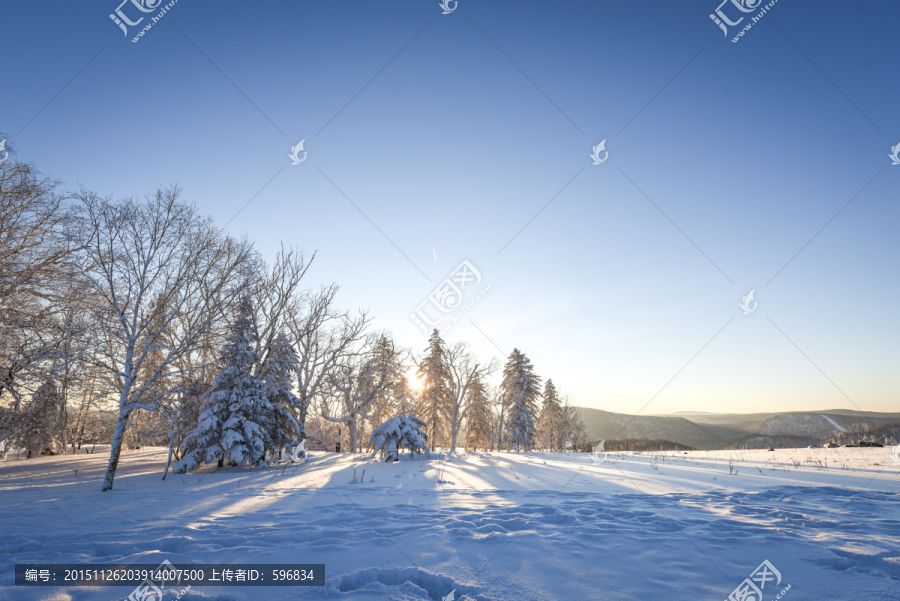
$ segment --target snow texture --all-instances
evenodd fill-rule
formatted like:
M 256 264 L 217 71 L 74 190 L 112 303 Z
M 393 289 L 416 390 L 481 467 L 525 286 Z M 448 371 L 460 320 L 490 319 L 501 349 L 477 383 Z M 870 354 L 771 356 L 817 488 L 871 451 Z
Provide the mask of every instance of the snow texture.
M 305 464 L 283 470 L 207 466 L 195 473 L 159 479 L 166 457 L 165 448 L 123 452 L 116 489 L 105 493 L 98 491 L 105 467 L 104 454 L 11 458 L 0 466 L 0 559 L 0 600 L 120 600 L 131 592 L 125 588 L 28 588 L 11 586 L 15 562 L 139 563 L 325 563 L 327 586 L 287 588 L 196 587 L 179 601 L 295 599 L 438 601 L 455 589 L 456 600 L 503 601 L 590 599 L 691 601 L 724 599 L 766 559 L 782 573 L 782 584 L 765 601 L 790 584 L 783 601 L 807 599 L 894 601 L 900 597 L 900 466 L 892 463 L 890 448 L 790 449 L 774 451 L 729 451 L 653 454 L 611 453 L 607 462 L 596 466 L 586 453 L 459 453 L 440 460 L 406 460 L 391 464 L 362 455 L 316 453 Z M 348 484 L 353 470 L 366 469 L 366 481 Z M 736 475 L 729 474 L 729 460 L 739 469 Z

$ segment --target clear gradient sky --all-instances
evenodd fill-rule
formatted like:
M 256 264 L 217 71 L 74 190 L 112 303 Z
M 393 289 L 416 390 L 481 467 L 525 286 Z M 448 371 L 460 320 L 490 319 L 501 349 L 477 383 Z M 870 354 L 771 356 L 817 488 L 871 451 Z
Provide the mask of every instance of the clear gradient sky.
M 135 44 L 129 40 L 156 12 L 125 36 L 109 17 L 118 1 L 84 2 L 6 2 L 0 5 L 4 55 L 0 67 L 0 130 L 14 144 L 20 160 L 32 161 L 71 191 L 79 186 L 113 197 L 140 195 L 177 182 L 185 196 L 234 234 L 249 236 L 269 258 L 282 243 L 318 252 L 308 284 L 340 282 L 342 306 L 367 308 L 401 343 L 422 351 L 426 338 L 408 316 L 464 259 L 476 266 L 491 289 L 447 335 L 448 340 L 468 340 L 484 358 L 519 348 L 578 405 L 621 412 L 667 413 L 684 410 L 730 412 L 826 409 L 900 410 L 899 168 L 887 156 L 900 141 L 900 6 L 895 2 L 777 2 L 736 44 L 730 41 L 754 12 L 726 37 L 710 18 L 718 1 L 478 2 L 463 0 L 446 16 L 435 0 L 408 2 L 289 1 L 267 2 L 178 2 Z M 288 153 L 303 138 L 308 158 L 292 166 Z M 605 138 L 608 160 L 595 166 L 588 155 Z M 744 316 L 738 304 L 754 288 L 757 310 Z M 734 21 L 742 14 L 730 3 L 721 10 Z M 121 9 L 133 20 L 141 14 L 129 3 Z

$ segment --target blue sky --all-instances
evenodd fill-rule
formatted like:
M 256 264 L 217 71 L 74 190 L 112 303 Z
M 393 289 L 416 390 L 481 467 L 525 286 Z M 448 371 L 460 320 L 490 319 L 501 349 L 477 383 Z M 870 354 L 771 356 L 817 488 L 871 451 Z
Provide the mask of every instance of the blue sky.
M 846 408 L 891 412 L 899 407 L 897 245 L 899 168 L 887 156 L 900 139 L 897 35 L 900 6 L 886 1 L 806 5 L 780 0 L 735 44 L 709 18 L 718 2 L 461 2 L 446 16 L 436 2 L 179 2 L 134 44 L 108 17 L 119 3 L 5 3 L 0 10 L 6 58 L 1 65 L 0 128 L 19 153 L 72 190 L 80 186 L 113 197 L 140 195 L 177 182 L 186 198 L 271 256 L 281 243 L 319 251 L 308 283 L 340 282 L 343 306 L 368 308 L 402 343 L 421 351 L 426 339 L 408 315 L 465 259 L 476 266 L 491 289 L 446 336 L 469 341 L 484 358 L 518 347 L 577 404 L 614 411 L 660 413 L 684 410 L 736 412 Z M 587 155 L 604 138 L 610 158 L 598 166 Z M 302 138 L 309 158 L 295 167 L 287 155 Z M 738 304 L 754 288 L 757 310 L 744 316 Z M 121 9 L 134 20 L 139 13 L 130 3 Z M 722 9 L 734 20 L 740 13 L 730 3 Z

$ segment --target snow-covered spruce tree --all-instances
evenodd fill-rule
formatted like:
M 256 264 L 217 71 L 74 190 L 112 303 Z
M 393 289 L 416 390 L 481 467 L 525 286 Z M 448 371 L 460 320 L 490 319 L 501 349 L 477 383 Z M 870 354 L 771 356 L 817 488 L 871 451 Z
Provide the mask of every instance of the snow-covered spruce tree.
M 468 394 L 467 405 L 471 408 L 466 418 L 466 428 L 465 447 L 477 451 L 480 446 L 485 451 L 491 442 L 492 420 L 492 414 L 485 382 L 479 377 L 473 381 Z
M 510 450 L 514 447 L 517 451 L 530 450 L 534 447 L 535 439 L 535 419 L 537 412 L 537 402 L 541 394 L 539 386 L 541 380 L 533 371 L 533 366 L 526 356 L 517 349 L 514 348 L 504 369 L 504 375 L 501 385 L 501 394 L 504 405 L 508 408 L 508 417 L 505 425 L 504 436 L 508 442 Z
M 407 448 L 413 456 L 417 453 L 429 453 L 430 449 L 427 445 L 428 436 L 423 430 L 425 423 L 417 418 L 406 415 L 401 415 L 389 419 L 374 430 L 370 439 L 370 443 L 374 448 L 372 458 L 380 451 L 382 458 L 386 461 L 399 460 L 400 449 Z
M 550 378 L 545 385 L 543 395 L 543 403 L 538 423 L 539 439 L 543 447 L 553 450 L 561 450 L 563 443 L 563 419 L 558 391 Z
M 245 463 L 255 466 L 265 465 L 266 450 L 274 450 L 274 444 L 263 422 L 269 419 L 273 411 L 267 396 L 266 384 L 252 374 L 259 359 L 255 351 L 257 332 L 252 320 L 253 309 L 250 297 L 244 296 L 239 303 L 236 316 L 221 354 L 224 367 L 215 378 L 212 389 L 205 397 L 197 428 L 185 437 L 183 445 L 185 452 L 182 459 L 174 468 L 174 473 L 181 474 L 195 469 L 205 462 L 217 461 L 220 466 L 224 464 L 235 465 Z
M 262 370 L 263 379 L 267 388 L 267 398 L 270 406 L 263 411 L 262 421 L 274 446 L 278 449 L 295 446 L 307 437 L 303 424 L 294 417 L 292 410 L 300 410 L 300 401 L 292 390 L 293 380 L 298 368 L 297 354 L 287 337 L 280 332 L 274 339 L 266 362 Z
M 425 424 L 425 428 L 433 447 L 439 446 L 446 442 L 445 432 L 448 426 L 450 410 L 450 386 L 451 376 L 447 363 L 445 344 L 436 328 L 430 337 L 426 354 L 418 364 L 417 376 L 422 380 L 417 413 Z
M 62 398 L 57 389 L 55 382 L 47 380 L 33 393 L 31 402 L 26 405 L 21 417 L 21 428 L 18 433 L 17 446 L 23 447 L 27 452 L 27 458 L 40 454 L 53 454 L 58 450 L 56 439 L 53 432 Z

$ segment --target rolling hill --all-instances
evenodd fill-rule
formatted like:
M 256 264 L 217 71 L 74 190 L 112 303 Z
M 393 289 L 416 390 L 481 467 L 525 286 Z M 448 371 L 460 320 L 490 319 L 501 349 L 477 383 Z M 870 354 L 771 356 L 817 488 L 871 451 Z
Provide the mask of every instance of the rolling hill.
M 734 445 L 746 444 L 753 447 L 781 444 L 803 446 L 827 441 L 836 434 L 860 431 L 867 426 L 874 432 L 882 426 L 900 422 L 900 413 L 881 413 L 844 410 L 827 410 L 812 412 L 761 413 L 747 414 L 718 414 L 688 411 L 665 415 L 643 415 L 635 416 L 582 407 L 581 415 L 590 440 L 655 439 L 681 443 L 701 449 L 728 448 Z

